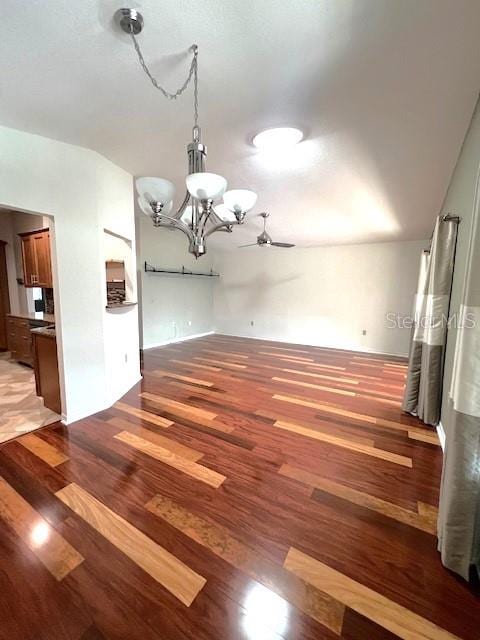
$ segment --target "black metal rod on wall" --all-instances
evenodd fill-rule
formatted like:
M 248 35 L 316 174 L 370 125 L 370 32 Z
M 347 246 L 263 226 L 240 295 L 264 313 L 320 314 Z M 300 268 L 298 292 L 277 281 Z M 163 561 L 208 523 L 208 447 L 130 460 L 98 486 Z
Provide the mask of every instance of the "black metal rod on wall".
M 210 272 L 196 272 L 188 270 L 183 266 L 182 266 L 181 270 L 178 270 L 159 268 L 149 265 L 145 260 L 144 267 L 145 273 L 156 273 L 173 274 L 191 276 L 214 277 L 219 277 L 220 274 L 216 273 L 211 269 Z

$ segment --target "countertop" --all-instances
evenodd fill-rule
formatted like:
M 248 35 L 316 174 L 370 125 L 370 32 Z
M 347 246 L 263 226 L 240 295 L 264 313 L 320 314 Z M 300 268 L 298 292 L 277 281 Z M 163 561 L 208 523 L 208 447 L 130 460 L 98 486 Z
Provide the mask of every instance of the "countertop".
M 56 334 L 55 327 L 49 326 L 45 326 L 47 327 L 39 327 L 31 330 L 31 333 L 34 334 L 40 335 L 51 338 L 56 338 Z
M 36 312 L 34 313 L 10 313 L 6 315 L 9 317 L 18 318 L 35 321 L 44 322 L 48 324 L 55 324 L 55 316 L 51 314 L 48 314 L 40 312 Z

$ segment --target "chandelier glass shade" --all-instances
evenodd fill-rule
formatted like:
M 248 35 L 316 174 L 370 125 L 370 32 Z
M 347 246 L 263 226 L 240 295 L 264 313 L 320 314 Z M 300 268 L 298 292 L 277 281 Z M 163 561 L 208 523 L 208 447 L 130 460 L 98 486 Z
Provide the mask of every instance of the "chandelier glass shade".
M 188 166 L 186 180 L 186 193 L 178 208 L 174 209 L 175 186 L 164 178 L 143 177 L 136 179 L 136 187 L 138 194 L 137 202 L 141 211 L 151 218 L 155 227 L 166 227 L 180 230 L 187 236 L 189 243 L 189 251 L 197 258 L 206 253 L 206 238 L 216 232 L 232 232 L 234 225 L 243 223 L 246 215 L 255 205 L 258 196 L 252 191 L 244 189 L 227 190 L 227 179 L 217 174 L 205 171 L 206 146 L 201 142 L 201 132 L 198 122 L 198 47 L 194 44 L 190 49 L 193 55 L 188 76 L 182 86 L 174 93 L 170 93 L 163 88 L 151 73 L 144 59 L 136 37 L 142 31 L 144 22 L 140 13 L 132 9 L 119 9 L 116 14 L 117 21 L 123 31 L 130 36 L 141 66 L 155 88 L 159 90 L 167 99 L 175 100 L 182 94 L 193 79 L 194 113 L 192 135 L 192 140 L 187 146 Z M 223 197 L 223 203 L 217 203 Z
M 186 178 L 186 183 L 187 189 L 191 196 L 201 201 L 211 200 L 215 200 L 221 197 L 224 193 L 227 187 L 227 182 L 225 178 L 217 174 L 205 172 L 191 173 Z

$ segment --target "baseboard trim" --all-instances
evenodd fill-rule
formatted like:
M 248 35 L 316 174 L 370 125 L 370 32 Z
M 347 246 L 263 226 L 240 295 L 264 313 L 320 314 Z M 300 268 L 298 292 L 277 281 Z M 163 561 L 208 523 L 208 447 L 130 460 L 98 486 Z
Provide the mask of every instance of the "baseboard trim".
M 144 351 L 158 347 L 165 346 L 169 344 L 172 344 L 186 341 L 203 337 L 214 334 L 214 331 L 207 332 L 201 333 L 178 338 L 176 338 L 148 345 L 143 347 L 143 351 Z
M 442 450 L 443 451 L 445 451 L 445 447 L 446 437 L 445 430 L 441 422 L 440 421 L 436 428 L 437 432 L 440 442 Z
M 328 349 L 340 351 L 349 351 L 353 353 L 370 353 L 370 354 L 396 357 L 406 359 L 408 358 L 408 353 L 396 353 L 381 351 L 365 348 L 349 348 L 335 347 L 330 345 L 318 344 L 313 345 L 309 343 L 293 342 L 289 342 L 286 340 L 282 340 L 274 338 L 261 337 L 241 334 L 227 333 L 223 331 L 216 331 L 211 332 L 220 335 L 266 341 L 304 346 L 316 347 L 324 349 Z

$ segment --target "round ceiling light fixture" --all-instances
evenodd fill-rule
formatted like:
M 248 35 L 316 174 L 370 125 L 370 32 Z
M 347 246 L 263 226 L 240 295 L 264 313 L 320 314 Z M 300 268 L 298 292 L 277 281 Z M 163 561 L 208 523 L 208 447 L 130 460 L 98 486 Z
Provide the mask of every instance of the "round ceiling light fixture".
M 291 127 L 280 127 L 278 128 L 272 128 L 259 132 L 253 139 L 253 145 L 263 151 L 277 151 L 292 147 L 299 143 L 303 138 L 303 133 L 300 129 Z

